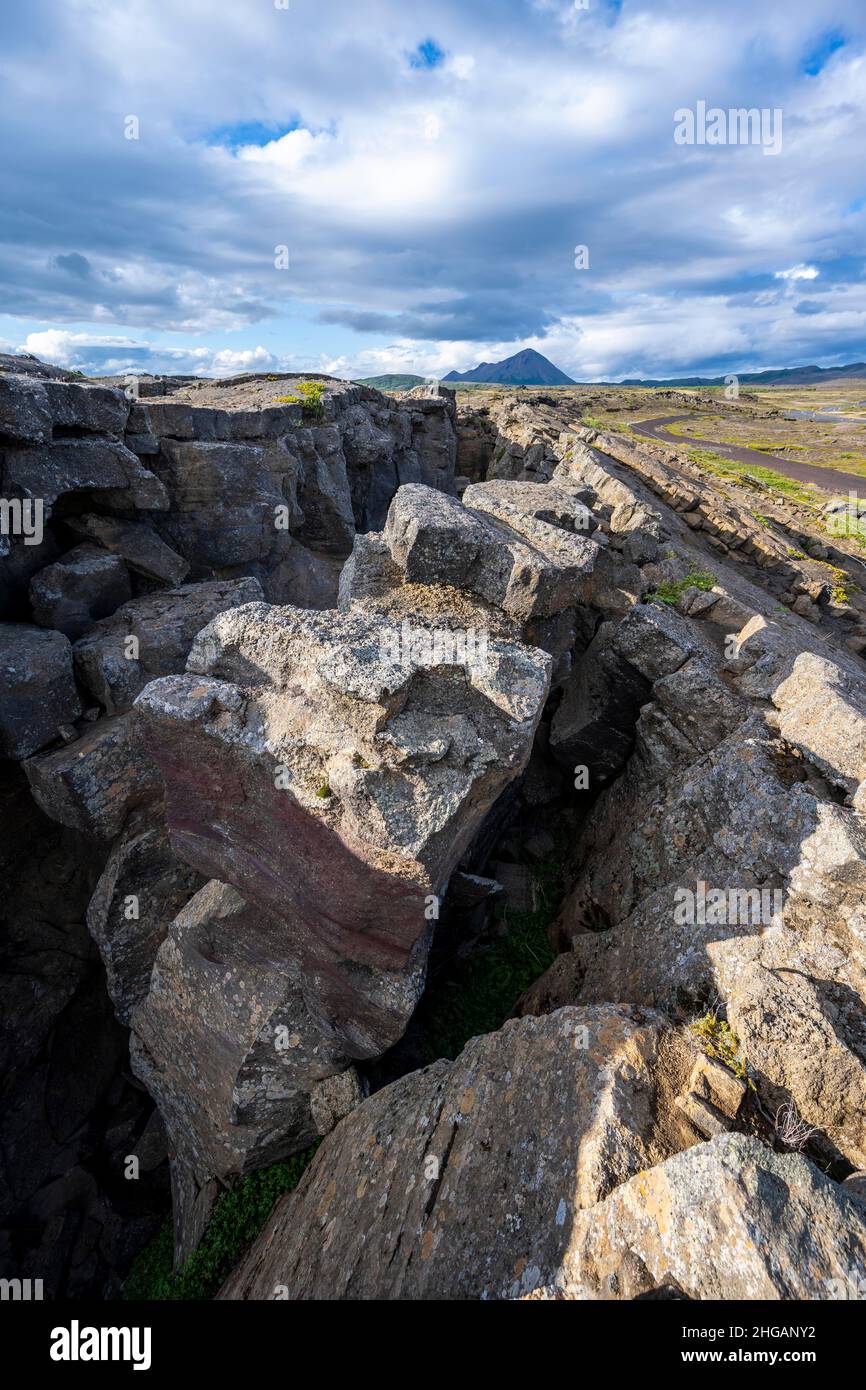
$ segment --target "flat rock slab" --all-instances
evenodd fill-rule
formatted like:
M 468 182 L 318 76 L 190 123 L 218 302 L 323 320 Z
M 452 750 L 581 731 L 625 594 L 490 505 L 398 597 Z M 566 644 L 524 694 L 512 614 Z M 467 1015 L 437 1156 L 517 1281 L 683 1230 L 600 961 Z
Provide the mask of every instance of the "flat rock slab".
M 622 1182 L 694 1140 L 677 1125 L 669 1094 L 678 1085 L 681 1059 L 669 1027 L 661 1015 L 611 1006 L 563 1010 L 544 1018 L 510 1022 L 498 1033 L 472 1040 L 453 1064 L 441 1061 L 378 1092 L 352 1113 L 326 1140 L 296 1192 L 282 1200 L 220 1296 L 233 1299 L 291 1299 L 497 1299 L 518 1297 L 549 1281 L 562 1266 L 579 1209 L 594 1206 Z

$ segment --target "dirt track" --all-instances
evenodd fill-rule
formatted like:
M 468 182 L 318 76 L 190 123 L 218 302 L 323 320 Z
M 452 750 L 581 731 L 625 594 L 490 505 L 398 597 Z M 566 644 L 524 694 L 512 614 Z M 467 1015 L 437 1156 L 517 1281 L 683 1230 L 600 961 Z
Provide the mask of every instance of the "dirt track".
M 743 465 L 769 467 L 791 479 L 806 484 L 812 484 L 831 494 L 853 491 L 866 495 L 866 477 L 793 461 L 787 458 L 737 446 L 718 443 L 712 440 L 687 439 L 670 433 L 668 427 L 683 420 L 695 418 L 687 413 L 631 424 L 633 433 L 661 442 L 673 444 L 681 448 L 690 444 L 697 446 L 704 445 L 712 451 Z

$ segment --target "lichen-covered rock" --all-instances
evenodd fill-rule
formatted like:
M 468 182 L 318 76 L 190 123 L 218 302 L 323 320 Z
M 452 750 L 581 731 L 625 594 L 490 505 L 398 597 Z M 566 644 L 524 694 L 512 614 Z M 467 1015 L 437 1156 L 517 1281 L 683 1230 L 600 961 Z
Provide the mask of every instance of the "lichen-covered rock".
M 247 904 L 232 888 L 214 881 L 204 886 L 178 914 L 158 952 L 148 993 L 133 1015 L 132 1061 L 135 1069 L 159 1104 L 174 1150 L 202 1187 L 215 1176 L 223 1179 L 279 1159 L 305 1147 L 336 1123 L 360 1098 L 357 1081 L 319 1090 L 320 1084 L 346 1071 L 350 1063 L 337 1045 L 322 1035 L 308 1011 L 297 976 L 285 966 L 281 925 Z
M 112 841 L 120 832 L 129 812 L 144 803 L 158 799 L 161 792 L 161 781 L 157 770 L 143 749 L 135 716 L 129 713 L 99 720 L 63 748 L 31 757 L 24 765 L 35 801 L 50 818 L 101 841 Z
M 673 1102 L 693 1059 L 687 1045 L 658 1014 L 611 1006 L 586 1009 L 564 1009 L 548 1017 L 507 1023 L 501 1032 L 471 1040 L 454 1063 L 441 1062 L 404 1078 L 367 1099 L 324 1143 L 297 1190 L 278 1204 L 262 1233 L 220 1294 L 225 1299 L 347 1299 L 483 1299 L 516 1297 L 549 1280 L 562 1266 L 577 1213 L 600 1202 L 621 1183 L 697 1138 Z
M 866 1229 L 860 1209 L 844 1190 L 800 1154 L 777 1155 L 757 1140 L 728 1133 L 676 1156 L 620 1186 L 604 1203 L 576 1215 L 569 1248 L 558 1277 L 544 1281 L 551 1290 L 573 1298 L 632 1298 L 665 1288 L 692 1299 L 728 1300 L 829 1299 L 850 1296 L 866 1276 Z
M 222 611 L 262 599 L 261 585 L 255 578 L 189 584 L 126 603 L 110 618 L 100 622 L 74 645 L 74 659 L 77 676 L 90 693 L 111 714 L 127 711 L 146 684 L 156 677 L 182 672 L 197 633 Z
M 41 626 L 58 630 L 74 641 L 90 629 L 96 621 L 111 615 L 132 596 L 129 575 L 125 565 L 120 558 L 94 545 L 85 544 L 74 547 L 55 563 L 41 570 L 30 583 L 30 596 L 34 619 Z
M 802 749 L 830 779 L 852 792 L 866 777 L 866 702 L 861 681 L 842 669 L 838 663 L 805 651 L 797 657 L 787 678 L 773 690 L 772 699 L 780 714 L 780 732 L 789 742 Z
M 0 757 L 22 761 L 59 737 L 60 726 L 68 724 L 80 715 L 81 707 L 74 681 L 71 644 L 63 634 L 27 625 L 2 623 L 0 627 Z
M 478 494 L 487 506 L 509 514 L 510 525 L 486 511 L 478 511 L 423 487 L 409 486 L 399 489 L 390 508 L 384 534 L 392 559 L 409 583 L 444 584 L 465 589 L 519 619 L 549 616 L 576 605 L 583 581 L 592 573 L 599 549 L 595 542 L 572 529 L 564 530 L 523 510 L 518 495 L 510 506 L 505 503 L 506 490 Z M 522 532 L 515 530 L 514 521 L 521 518 Z M 586 511 L 576 501 L 572 510 Z M 528 532 L 533 540 L 525 539 L 523 532 Z
M 842 930 L 794 930 L 781 926 L 749 940 L 720 940 L 707 945 L 715 983 L 758 1090 L 772 1114 L 791 1100 L 802 1123 L 819 1131 L 813 1142 L 831 1158 L 842 1156 L 857 1167 L 866 1164 L 866 972 L 863 954 Z

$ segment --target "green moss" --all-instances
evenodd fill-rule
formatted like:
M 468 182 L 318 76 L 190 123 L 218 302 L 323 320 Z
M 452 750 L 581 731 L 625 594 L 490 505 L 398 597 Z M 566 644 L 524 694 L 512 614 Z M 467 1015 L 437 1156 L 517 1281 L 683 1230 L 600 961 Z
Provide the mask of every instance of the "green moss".
M 316 794 L 319 799 L 330 799 L 333 795 L 332 790 L 328 784 L 324 784 L 318 788 Z
M 693 570 L 681 580 L 662 583 L 646 595 L 647 601 L 657 600 L 670 606 L 674 606 L 688 589 L 695 588 L 705 592 L 712 591 L 717 581 L 715 576 L 709 572 Z
M 201 1243 L 182 1269 L 176 1273 L 172 1270 L 173 1247 L 172 1224 L 170 1218 L 137 1259 L 125 1283 L 123 1297 L 129 1301 L 212 1300 L 247 1247 L 258 1236 L 277 1198 L 295 1188 L 317 1149 L 316 1143 L 305 1151 L 269 1168 L 245 1176 L 220 1197 Z
M 504 918 L 507 934 L 475 952 L 462 966 L 457 976 L 429 984 L 419 1009 L 419 1021 L 423 1030 L 428 1062 L 443 1058 L 455 1059 L 470 1038 L 498 1030 L 512 1013 L 519 998 L 553 962 L 555 954 L 548 937 L 548 929 L 557 914 L 565 888 L 563 855 L 533 870 L 536 907 L 531 913 L 505 909 Z

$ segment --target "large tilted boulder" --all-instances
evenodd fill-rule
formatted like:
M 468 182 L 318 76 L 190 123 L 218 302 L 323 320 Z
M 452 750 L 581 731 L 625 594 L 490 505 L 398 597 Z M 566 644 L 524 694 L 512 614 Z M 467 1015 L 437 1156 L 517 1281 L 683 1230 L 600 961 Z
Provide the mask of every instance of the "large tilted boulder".
M 277 1205 L 262 1233 L 221 1294 L 223 1298 L 368 1299 L 509 1298 L 530 1290 L 559 1270 L 578 1211 L 602 1201 L 617 1185 L 698 1139 L 674 1101 L 692 1058 L 688 1043 L 656 1013 L 612 1006 L 563 1010 L 548 1017 L 509 1023 L 498 1033 L 472 1040 L 454 1063 L 441 1062 L 401 1079 L 364 1102 L 325 1142 L 298 1189 Z
M 285 966 L 281 924 L 248 906 L 235 890 L 214 881 L 202 888 L 175 918 L 157 955 L 146 998 L 133 1015 L 132 1065 L 160 1106 L 172 1148 L 176 1188 L 205 1195 L 193 1204 L 181 1202 L 175 1212 L 176 1254 L 179 1263 L 192 1251 L 200 1234 L 201 1206 L 214 1196 L 213 1184 L 300 1151 L 334 1126 L 362 1098 L 357 1078 L 341 1048 L 320 1032 L 305 1003 L 297 975 Z
M 74 681 L 71 644 L 63 634 L 28 625 L 2 623 L 0 627 L 0 757 L 22 761 L 59 737 L 61 727 L 76 719 L 81 713 L 81 705 Z
M 283 1198 L 219 1295 L 225 1300 L 625 1298 L 661 1291 L 697 1298 L 833 1298 L 840 1280 L 858 1281 L 866 1272 L 866 1228 L 861 1207 L 801 1155 L 779 1156 L 755 1139 L 720 1131 L 707 1143 L 690 1130 L 680 1101 L 689 1062 L 688 1042 L 658 1014 L 605 1004 L 507 1024 L 499 1033 L 471 1041 L 457 1060 L 414 1073 L 366 1100 L 326 1140 L 295 1193 Z
M 97 623 L 74 646 L 75 673 L 91 694 L 111 715 L 130 709 L 136 697 L 149 681 L 160 676 L 182 672 L 196 635 L 216 615 L 230 608 L 262 599 L 261 585 L 253 578 L 185 585 L 126 603 L 110 618 Z
M 137 699 L 149 749 L 165 777 L 168 823 L 174 849 L 194 867 L 235 886 L 251 904 L 283 921 L 286 947 L 310 982 L 323 1025 L 338 1032 L 351 1056 L 375 1056 L 400 1036 L 421 990 L 435 904 L 456 864 L 501 790 L 523 770 L 547 694 L 550 658 L 513 640 L 491 639 L 479 660 L 434 659 L 436 633 L 448 632 L 448 612 L 416 613 L 416 647 L 400 648 L 400 631 L 379 612 L 318 613 L 252 604 L 218 616 L 195 640 L 185 676 L 154 681 Z

